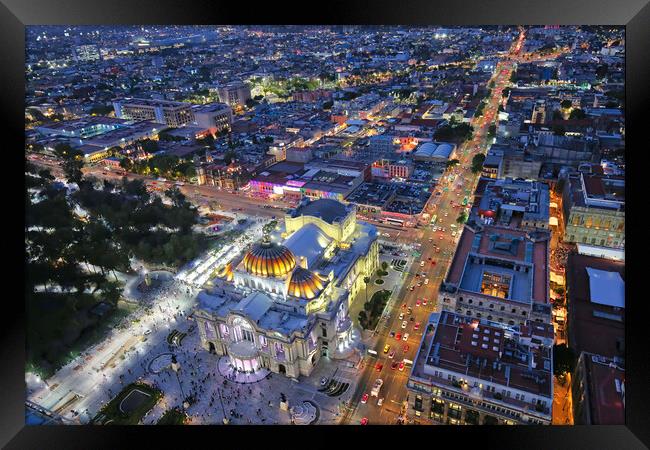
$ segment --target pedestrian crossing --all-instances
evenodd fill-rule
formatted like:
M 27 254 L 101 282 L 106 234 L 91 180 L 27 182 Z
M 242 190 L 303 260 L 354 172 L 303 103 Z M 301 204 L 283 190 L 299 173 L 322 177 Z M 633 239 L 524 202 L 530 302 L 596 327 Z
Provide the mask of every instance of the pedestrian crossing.
M 407 261 L 405 260 L 395 258 L 391 260 L 391 265 L 393 269 L 399 272 L 404 272 L 406 265 Z

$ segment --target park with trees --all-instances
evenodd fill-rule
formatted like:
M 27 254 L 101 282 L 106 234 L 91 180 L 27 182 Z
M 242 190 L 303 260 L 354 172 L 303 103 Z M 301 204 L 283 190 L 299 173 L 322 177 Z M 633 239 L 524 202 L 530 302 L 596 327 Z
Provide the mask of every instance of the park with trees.
M 462 142 L 471 139 L 474 131 L 472 126 L 467 123 L 458 123 L 451 121 L 449 124 L 441 126 L 435 131 L 434 138 L 438 141 L 457 141 Z
M 484 154 L 480 153 L 475 155 L 472 159 L 471 171 L 475 174 L 481 172 L 486 157 Z
M 55 150 L 61 158 L 67 185 L 56 180 L 52 173 L 25 161 L 25 175 L 26 307 L 28 323 L 27 362 L 29 369 L 45 377 L 66 363 L 112 328 L 133 310 L 121 300 L 122 288 L 118 273 L 131 273 L 131 259 L 136 258 L 146 264 L 176 268 L 197 257 L 207 245 L 208 237 L 193 230 L 198 220 L 198 212 L 177 189 L 170 189 L 165 194 L 171 201 L 169 205 L 164 204 L 159 196 L 151 196 L 141 180 L 129 181 L 125 178 L 115 184 L 84 177 L 82 173 L 83 157 L 77 152 L 62 146 Z
M 374 293 L 370 301 L 365 301 L 363 308 L 359 313 L 359 323 L 365 330 L 371 330 L 375 328 L 384 309 L 391 295 L 391 291 L 387 290 L 382 290 Z

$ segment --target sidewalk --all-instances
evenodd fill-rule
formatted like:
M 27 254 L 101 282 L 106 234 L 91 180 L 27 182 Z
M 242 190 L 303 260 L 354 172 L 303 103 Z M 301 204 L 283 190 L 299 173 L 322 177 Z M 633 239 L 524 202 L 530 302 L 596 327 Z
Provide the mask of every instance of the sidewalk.
M 553 377 L 554 385 L 553 387 L 554 393 L 552 412 L 552 425 L 574 425 L 572 405 L 571 382 L 571 375 L 567 373 L 565 385 L 563 387 L 555 376 Z

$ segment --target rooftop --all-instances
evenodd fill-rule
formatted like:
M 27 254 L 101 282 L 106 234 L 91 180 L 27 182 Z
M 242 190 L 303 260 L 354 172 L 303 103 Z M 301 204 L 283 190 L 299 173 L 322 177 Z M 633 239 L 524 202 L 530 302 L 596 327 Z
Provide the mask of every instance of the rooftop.
M 607 360 L 591 354 L 583 354 L 585 369 L 586 386 L 589 395 L 584 397 L 590 404 L 583 406 L 589 408 L 591 424 L 606 425 L 621 424 L 625 424 L 625 416 L 623 383 L 625 379 L 625 372 L 623 368 L 619 367 L 615 364 L 610 364 Z
M 170 108 L 185 107 L 190 108 L 191 104 L 190 103 L 156 99 L 132 98 L 123 98 L 114 100 L 114 102 L 120 102 L 122 106 L 129 105 L 142 106 L 157 107 Z
M 592 303 L 619 308 L 625 308 L 625 292 L 624 283 L 620 273 L 595 269 L 590 267 L 586 267 L 589 279 L 590 299 Z
M 498 323 L 464 317 L 448 311 L 443 311 L 431 315 L 420 350 L 417 355 L 411 376 L 430 381 L 433 384 L 451 385 L 446 376 L 435 376 L 436 369 L 443 369 L 472 384 L 468 377 L 484 381 L 486 385 L 477 394 L 483 398 L 492 399 L 494 394 L 487 390 L 487 386 L 494 386 L 499 394 L 502 387 L 516 389 L 549 399 L 552 392 L 552 326 L 537 323 L 522 327 L 506 326 Z M 505 396 L 499 400 L 520 407 L 527 405 L 532 408 L 530 396 L 527 402 L 522 402 L 512 397 Z M 468 387 L 459 385 L 459 389 L 464 390 Z
M 332 240 L 317 226 L 312 223 L 308 223 L 288 237 L 284 243 L 285 247 L 289 249 L 297 258 L 305 257 L 307 261 L 307 267 L 310 268 L 314 266 L 322 256 L 324 249 L 328 247 Z
M 548 241 L 542 233 L 534 239 L 531 233 L 502 227 L 486 226 L 476 230 L 466 226 L 463 231 L 459 244 L 446 279 L 447 283 L 453 284 L 464 290 L 520 302 L 546 304 L 548 300 L 548 263 L 547 259 L 548 249 Z
M 578 354 L 585 351 L 609 357 L 624 356 L 625 328 L 625 308 L 613 306 L 620 297 L 621 292 L 617 288 L 612 296 L 603 295 L 611 289 L 606 288 L 605 292 L 593 292 L 599 302 L 592 301 L 592 281 L 589 275 L 589 269 L 609 273 L 617 273 L 624 281 L 625 273 L 625 262 L 579 254 L 571 252 L 568 257 L 566 268 L 567 274 L 569 317 L 569 339 Z M 597 281 L 593 289 L 601 289 L 600 282 Z M 593 338 L 598 335 L 598 339 Z
M 292 217 L 304 215 L 318 217 L 331 224 L 342 221 L 350 214 L 352 206 L 347 206 L 340 202 L 328 199 L 321 199 L 313 201 L 305 202 L 303 203 L 291 213 Z
M 508 224 L 513 215 L 521 216 L 526 220 L 535 220 L 547 223 L 549 218 L 549 211 L 550 195 L 548 185 L 537 181 L 514 180 L 510 178 L 506 178 L 487 183 L 479 205 L 479 213 L 491 211 L 499 214 L 499 222 Z

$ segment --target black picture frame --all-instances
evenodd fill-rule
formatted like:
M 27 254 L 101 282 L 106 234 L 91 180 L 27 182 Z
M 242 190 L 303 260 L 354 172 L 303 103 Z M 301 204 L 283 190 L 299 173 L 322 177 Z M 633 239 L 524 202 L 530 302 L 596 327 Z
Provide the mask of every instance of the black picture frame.
M 1 0 L 0 5 L 0 69 L 4 80 L 0 93 L 5 129 L 3 136 L 5 176 L 17 181 L 2 183 L 10 189 L 5 202 L 16 201 L 16 207 L 6 206 L 6 252 L 16 251 L 7 269 L 8 283 L 20 277 L 22 264 L 16 262 L 24 252 L 21 240 L 12 236 L 22 231 L 20 213 L 24 208 L 17 186 L 22 186 L 22 174 L 15 168 L 25 161 L 21 150 L 24 137 L 24 29 L 26 25 L 51 24 L 414 24 L 448 25 L 543 24 L 570 25 L 622 25 L 626 27 L 626 140 L 642 143 L 644 121 L 647 117 L 650 75 L 650 6 L 647 0 L 550 0 L 531 2 L 519 0 L 407 1 L 276 3 L 256 4 L 235 2 L 154 0 L 138 1 L 114 0 L 107 2 L 84 0 L 53 1 L 41 0 Z M 379 445 L 379 448 L 443 444 L 441 438 L 453 446 L 463 443 L 492 447 L 537 449 L 592 448 L 643 449 L 650 442 L 648 382 L 650 378 L 647 345 L 643 290 L 639 282 L 643 269 L 643 231 L 635 232 L 642 224 L 630 219 L 628 223 L 626 257 L 628 264 L 626 313 L 626 426 L 522 427 L 318 427 L 154 427 L 24 426 L 25 392 L 24 372 L 25 312 L 20 289 L 14 287 L 16 296 L 5 291 L 5 320 L 1 329 L 0 359 L 2 363 L 0 390 L 2 417 L 0 421 L 0 444 L 9 449 L 45 448 L 86 449 L 95 448 L 170 447 L 187 448 L 194 439 L 205 438 L 209 445 L 235 445 L 242 448 L 306 445 L 317 448 Z M 627 152 L 628 166 L 626 181 L 627 202 L 637 210 L 644 206 L 639 193 L 644 191 L 642 183 L 643 155 L 649 145 Z M 8 136 L 16 139 L 13 145 L 8 144 Z

